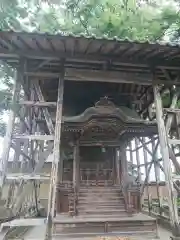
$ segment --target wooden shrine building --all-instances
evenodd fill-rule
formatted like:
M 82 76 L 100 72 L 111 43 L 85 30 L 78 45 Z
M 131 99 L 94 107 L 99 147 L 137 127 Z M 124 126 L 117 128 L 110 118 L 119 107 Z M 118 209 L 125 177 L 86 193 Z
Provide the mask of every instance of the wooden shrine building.
M 7 239 L 15 239 L 13 234 L 21 229 L 45 224 L 46 228 L 44 239 L 59 239 L 63 236 L 68 237 L 86 235 L 117 234 L 121 235 L 136 234 L 157 234 L 157 219 L 164 220 L 163 208 L 159 195 L 159 189 L 161 185 L 160 170 L 164 173 L 167 192 L 167 210 L 166 219 L 172 231 L 173 240 L 180 238 L 177 198 L 180 190 L 179 181 L 180 166 L 178 161 L 180 138 L 180 111 L 178 107 L 180 78 L 180 47 L 163 44 L 143 42 L 133 42 L 126 40 L 112 39 L 67 35 L 69 36 L 18 32 L 0 32 L 0 58 L 4 65 L 13 68 L 15 73 L 15 81 L 3 151 L 0 180 L 1 193 L 1 229 Z M 153 212 L 148 188 L 152 165 L 154 170 L 157 190 L 157 212 Z M 148 191 L 148 202 L 149 216 L 145 212 L 143 195 L 144 191 Z M 165 94 L 169 96 L 169 102 L 165 104 L 161 99 Z M 42 190 L 46 197 L 46 202 L 44 206 L 41 197 Z M 156 156 L 159 148 L 161 152 L 161 157 Z M 145 178 L 142 179 L 142 167 L 144 171 Z M 136 145 L 132 150 L 132 143 Z

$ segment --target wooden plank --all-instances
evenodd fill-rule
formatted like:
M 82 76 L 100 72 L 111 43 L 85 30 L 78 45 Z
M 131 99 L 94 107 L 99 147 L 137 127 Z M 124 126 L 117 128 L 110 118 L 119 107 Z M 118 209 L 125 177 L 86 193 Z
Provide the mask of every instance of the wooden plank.
M 9 153 L 11 145 L 13 131 L 15 118 L 16 114 L 14 110 L 11 109 L 9 114 L 9 118 L 7 126 L 6 135 L 5 134 L 3 145 L 4 145 L 1 159 L 2 169 L 0 176 L 0 189 L 3 186 L 6 174 L 8 161 L 9 157 Z M 21 85 L 23 74 L 24 62 L 22 61 L 20 61 L 20 67 L 15 74 L 15 78 L 12 100 L 12 104 L 14 104 L 19 100 Z
M 12 136 L 13 138 L 14 139 L 21 139 L 23 142 L 23 140 L 36 141 L 34 140 L 39 141 L 52 141 L 54 140 L 54 136 L 52 135 L 20 135 L 17 134 Z
M 173 96 L 170 108 L 172 109 L 176 109 L 174 108 L 178 105 L 177 104 L 179 93 L 175 92 Z M 174 119 L 174 115 L 172 114 L 173 115 L 169 115 L 166 123 L 166 129 L 168 135 L 169 133 L 173 119 Z
M 58 177 L 58 169 L 59 161 L 63 161 L 60 159 L 61 153 L 60 155 L 61 135 L 62 113 L 63 102 L 64 86 L 64 73 L 63 69 L 59 79 L 58 92 L 57 104 L 56 117 L 55 133 L 54 142 L 53 159 L 52 163 L 51 176 L 49 193 L 48 208 L 47 217 L 48 223 L 48 227 L 46 237 L 46 239 L 51 239 L 52 237 L 53 227 L 52 223 L 55 213 L 56 192 L 57 181 Z
M 153 88 L 154 92 L 154 96 L 156 109 L 156 116 L 158 127 L 159 136 L 161 149 L 161 153 L 162 155 L 164 168 L 166 183 L 168 191 L 168 200 L 170 220 L 171 225 L 173 230 L 178 229 L 179 229 L 179 221 L 178 217 L 176 199 L 174 195 L 174 189 L 173 184 L 172 171 L 170 161 L 167 133 L 165 126 L 165 124 L 163 118 L 163 111 L 161 97 L 158 86 L 156 84 Z
M 160 170 L 157 160 L 158 160 L 157 157 L 157 151 L 154 155 L 154 167 L 155 171 L 156 187 L 158 200 L 159 208 L 159 212 L 160 210 L 159 214 L 161 214 L 160 207 L 161 209 L 160 194 L 159 186 L 160 178 Z M 152 137 L 152 149 L 156 148 L 155 147 L 155 144 L 154 137 Z
M 44 115 L 47 125 L 48 129 L 50 133 L 50 134 L 54 135 L 54 126 L 52 121 L 51 116 L 47 108 L 42 108 L 42 111 Z M 45 100 L 40 87 L 38 83 L 39 82 L 34 82 L 34 86 L 39 99 L 39 101 L 45 102 Z
M 21 174 L 23 173 L 16 174 L 18 173 L 10 174 L 11 173 L 7 174 L 6 179 L 9 180 L 14 180 L 18 181 L 23 180 L 44 180 L 42 181 L 46 180 L 50 180 L 50 175 L 44 175 L 35 173 L 37 174 L 30 173 L 32 174 Z
M 50 142 L 48 145 L 46 150 L 42 152 L 41 153 L 39 157 L 38 163 L 36 165 L 34 169 L 34 173 L 40 172 L 41 171 L 43 166 L 45 162 L 49 156 L 49 154 L 51 154 L 53 147 L 53 143 Z
M 119 148 L 116 148 L 116 159 L 115 157 L 116 165 L 116 169 L 117 179 L 117 183 L 119 186 L 121 182 L 120 175 L 120 159 L 119 152 L 120 152 Z
M 145 169 L 145 173 L 147 177 L 146 187 L 147 191 L 148 203 L 148 208 L 150 214 L 151 211 L 150 196 L 149 191 L 149 176 L 147 166 L 148 161 L 147 158 L 147 152 L 143 146 L 143 153 L 144 159 Z M 144 136 L 142 139 L 142 143 L 145 144 L 145 139 Z
M 73 183 L 74 187 L 78 187 L 79 183 L 78 184 L 79 176 L 79 172 L 80 174 L 79 167 L 79 146 L 77 142 L 74 146 L 73 159 Z
M 164 111 L 172 113 L 180 113 L 180 109 L 177 109 L 173 108 L 175 109 L 171 108 L 163 108 Z
M 37 107 L 35 106 L 40 107 L 56 107 L 57 103 L 55 102 L 51 102 L 37 101 L 19 101 L 18 105 L 19 104 L 20 105 L 24 105 L 28 107 Z
M 141 182 L 142 179 L 141 178 L 141 171 L 139 165 L 140 167 L 140 159 L 139 150 L 136 150 L 136 160 L 138 168 L 137 170 L 138 172 L 138 180 L 140 184 Z M 139 148 L 138 147 L 138 141 L 136 137 L 135 139 L 135 149 Z
M 180 143 L 180 139 L 168 139 L 169 144 L 174 145 L 179 145 Z

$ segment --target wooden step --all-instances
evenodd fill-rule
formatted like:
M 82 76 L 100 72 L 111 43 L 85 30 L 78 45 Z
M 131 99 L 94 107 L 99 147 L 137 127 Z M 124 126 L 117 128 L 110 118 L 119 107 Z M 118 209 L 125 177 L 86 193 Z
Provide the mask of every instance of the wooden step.
M 90 195 L 84 194 L 82 194 L 78 196 L 78 199 L 87 199 L 91 200 L 95 199 L 110 200 L 114 199 L 117 200 L 121 200 L 125 198 L 122 196 L 106 195 L 107 196 L 103 195 L 92 195 L 88 194 Z
M 79 192 L 100 192 L 115 193 L 121 193 L 122 195 L 122 191 L 121 191 L 118 189 L 105 189 L 107 188 L 103 189 L 96 189 L 98 188 L 90 189 L 86 188 L 88 189 L 83 188 L 85 189 L 79 189 Z
M 89 203 L 89 202 L 84 201 L 80 202 L 82 201 L 78 201 L 78 206 L 84 206 L 88 204 L 88 205 L 97 206 L 103 207 L 110 206 L 116 206 L 121 207 L 125 206 L 124 202 L 118 202 L 120 201 L 115 202 L 101 201 L 97 201 Z
M 105 206 L 105 203 L 103 206 L 100 202 L 100 204 L 87 204 L 89 205 L 85 204 L 78 204 L 77 208 L 79 209 L 88 208 L 92 208 L 105 209 L 109 208 L 110 209 L 114 209 L 112 208 L 116 209 L 121 208 L 119 209 L 125 208 L 125 205 L 123 204 L 118 204 L 110 205 L 108 202 Z
M 91 215 L 95 215 L 93 214 L 98 215 L 96 214 L 105 215 L 114 215 L 112 216 L 117 215 L 123 215 L 121 214 L 126 213 L 126 210 L 124 209 L 113 209 L 115 210 L 109 209 L 100 209 L 102 210 L 98 209 L 94 209 L 94 210 L 89 208 L 89 210 L 87 207 L 87 209 L 79 211 L 79 215 L 87 214 Z
M 146 234 L 150 235 L 152 234 L 155 238 L 156 232 L 156 221 L 154 220 L 144 222 L 142 221 L 137 220 L 135 221 L 131 221 L 131 217 L 127 218 L 123 218 L 125 219 L 124 221 L 122 217 L 121 220 L 112 220 L 96 221 L 95 220 L 90 222 L 89 220 L 82 221 L 78 223 L 77 222 L 66 224 L 68 223 L 60 224 L 56 223 L 55 225 L 55 229 L 54 236 L 65 237 L 69 238 L 72 237 L 82 237 L 95 236 L 99 236 L 102 234 L 107 236 L 110 235 L 120 235 L 118 236 L 125 235 L 131 235 Z

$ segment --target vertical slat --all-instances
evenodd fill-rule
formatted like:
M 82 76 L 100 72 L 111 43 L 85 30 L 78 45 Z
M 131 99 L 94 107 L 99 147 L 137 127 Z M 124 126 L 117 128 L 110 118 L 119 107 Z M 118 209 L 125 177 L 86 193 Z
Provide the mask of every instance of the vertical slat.
M 135 144 L 136 156 L 137 166 L 138 174 L 138 178 L 139 184 L 141 181 L 141 170 L 139 166 L 140 166 L 140 159 L 138 145 L 138 140 L 139 139 L 135 138 Z
M 116 147 L 116 168 L 117 180 L 117 184 L 120 184 L 120 156 L 119 151 Z
M 0 179 L 0 188 L 4 187 L 3 186 L 6 174 L 8 162 L 10 148 L 11 146 L 12 136 L 14 127 L 15 117 L 16 116 L 15 109 L 11 109 L 9 115 L 9 120 L 7 126 L 6 134 L 4 138 L 4 141 L 3 146 L 4 144 L 2 155 L 2 169 Z M 20 65 L 19 69 L 15 73 L 15 79 L 13 92 L 12 101 L 12 106 L 14 107 L 18 100 L 20 95 L 21 83 L 22 82 L 24 62 L 20 61 Z
M 145 148 L 144 149 L 144 144 L 143 146 L 143 153 L 144 157 L 145 171 L 147 178 L 146 187 L 148 198 L 148 206 L 149 213 L 150 215 L 150 210 L 151 210 L 150 206 L 150 202 L 149 187 L 149 178 L 148 167 L 147 169 L 148 165 L 147 166 L 148 162 L 147 157 L 147 152 Z M 142 143 L 145 144 L 145 139 L 143 136 L 142 141 Z
M 132 146 L 132 142 L 131 140 L 129 144 L 130 156 L 130 162 L 132 169 L 132 177 L 133 175 L 133 170 L 134 172 L 133 163 L 133 155 Z
M 62 113 L 63 98 L 64 90 L 64 71 L 61 75 L 59 80 L 58 91 L 57 105 L 56 116 L 55 135 L 54 142 L 53 159 L 52 163 L 51 178 L 50 182 L 49 199 L 48 206 L 47 221 L 48 227 L 46 237 L 48 240 L 51 239 L 53 231 L 53 228 L 52 223 L 55 212 L 56 191 L 57 180 L 58 176 L 58 169 L 59 161 L 61 161 L 60 156 L 61 133 Z
M 160 172 L 159 165 L 157 163 L 157 159 L 158 161 L 157 156 L 157 152 L 154 156 L 154 163 L 155 175 L 156 183 L 157 195 L 158 199 L 159 209 L 159 211 L 161 206 L 160 201 L 159 187 L 160 177 Z M 152 149 L 156 148 L 155 147 L 155 144 L 154 137 L 152 137 Z M 161 212 L 162 211 L 158 212 L 161 213 Z
M 164 121 L 163 117 L 163 113 L 161 97 L 159 89 L 157 85 L 153 86 L 154 91 L 154 95 L 156 110 L 156 116 L 158 127 L 159 136 L 161 151 L 163 162 L 165 175 L 166 183 L 168 191 L 168 197 L 169 213 L 171 226 L 175 233 L 179 233 L 179 222 L 177 208 L 176 199 L 174 195 L 174 191 L 172 175 L 169 152 L 168 145 L 168 139 Z
M 79 146 L 77 142 L 74 146 L 73 162 L 73 183 L 74 187 L 78 187 L 79 183 Z

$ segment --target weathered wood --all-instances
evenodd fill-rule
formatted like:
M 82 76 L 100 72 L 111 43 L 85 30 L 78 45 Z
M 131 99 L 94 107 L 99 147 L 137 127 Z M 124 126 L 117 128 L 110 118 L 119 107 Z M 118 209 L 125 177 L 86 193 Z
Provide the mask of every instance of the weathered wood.
M 160 210 L 159 214 L 161 214 L 160 208 L 161 208 L 160 196 L 159 189 L 160 175 L 159 166 L 157 162 L 157 153 L 155 153 L 154 156 L 154 167 L 155 171 L 156 187 L 158 200 L 159 208 L 159 212 Z M 155 147 L 155 144 L 154 137 L 152 137 L 152 149 L 156 148 Z
M 140 167 L 140 161 L 139 150 L 136 150 L 136 160 L 138 168 L 137 167 L 138 175 L 138 179 L 139 183 L 140 183 L 142 179 L 141 178 L 141 171 L 139 165 Z M 138 145 L 138 141 L 136 137 L 135 139 L 135 149 L 137 149 Z
M 164 111 L 171 113 L 180 113 L 180 109 L 167 108 L 163 108 Z
M 172 227 L 175 232 L 175 233 L 179 235 L 179 222 L 177 210 L 176 200 L 174 195 L 174 191 L 172 173 L 170 161 L 167 133 L 165 125 L 163 118 L 163 113 L 161 97 L 158 86 L 156 84 L 153 88 L 154 92 L 154 96 L 156 108 L 156 116 L 158 127 L 159 136 L 161 149 L 161 153 L 162 155 L 166 181 L 168 192 L 168 200 L 169 210 L 170 222 Z
M 116 170 L 117 180 L 117 184 L 120 184 L 120 159 L 119 150 L 120 149 L 116 148 L 116 159 L 115 157 L 116 165 Z
M 59 79 L 58 94 L 57 103 L 56 118 L 55 133 L 54 144 L 53 157 L 51 175 L 50 188 L 49 192 L 48 209 L 47 216 L 48 224 L 47 222 L 48 226 L 46 237 L 47 239 L 51 239 L 52 237 L 52 232 L 53 228 L 52 223 L 54 217 L 55 211 L 56 191 L 57 182 L 58 174 L 58 169 L 59 161 L 63 160 L 61 159 L 60 158 L 61 154 L 60 153 L 61 137 L 61 133 L 62 113 L 63 98 L 64 90 L 64 73 L 63 70 Z
M 148 182 L 149 183 L 148 179 L 149 181 L 149 176 L 147 166 L 147 161 L 148 163 L 147 156 L 147 152 L 143 146 L 144 164 L 145 162 L 145 173 L 147 177 L 146 187 L 147 191 L 148 202 L 148 206 L 149 214 L 151 210 L 150 201 L 149 186 Z M 145 143 L 145 139 L 143 136 L 142 141 L 143 145 Z
M 7 174 L 7 180 L 14 180 L 18 181 L 23 180 L 44 180 L 42 181 L 46 180 L 50 180 L 50 175 L 36 174 L 30 173 L 32 174 L 26 174 L 18 173 L 20 174 L 14 173 L 16 174 Z
M 168 117 L 166 124 L 166 130 L 168 135 L 170 130 L 172 124 L 173 118 L 174 120 L 174 115 L 172 114 L 171 113 Z M 177 92 L 175 92 L 173 96 L 170 108 L 172 109 L 176 109 L 174 108 L 178 105 L 177 104 L 179 93 Z
M 73 161 L 73 184 L 75 188 L 76 186 L 76 189 L 79 185 L 79 176 L 80 172 L 79 163 L 79 145 L 77 141 L 76 144 L 74 146 Z
M 66 68 L 65 80 L 82 81 L 110 82 L 125 83 L 132 83 L 136 82 L 137 84 L 150 85 L 152 84 L 152 78 L 150 74 L 142 74 L 138 76 L 131 73 L 117 73 L 116 71 L 112 71 L 92 70 L 85 70 L 81 69 L 81 70 L 76 69 Z M 36 77 L 45 79 L 46 78 L 56 78 L 58 77 L 58 73 L 40 72 L 25 72 L 26 75 L 30 77 Z M 147 80 L 145 82 L 144 78 L 145 79 Z
M 54 126 L 52 121 L 51 116 L 47 108 L 42 108 L 42 111 L 44 115 L 47 125 L 48 129 L 50 133 L 50 134 L 54 135 Z M 38 83 L 39 82 L 34 82 L 34 86 L 39 99 L 39 101 L 45 102 L 45 100 L 40 87 Z
M 15 118 L 16 115 L 15 110 L 11 109 L 9 114 L 9 118 L 7 126 L 6 134 L 4 138 L 4 146 L 1 159 L 2 169 L 0 176 L 0 188 L 2 188 L 5 179 L 7 168 L 8 163 L 9 153 L 11 145 L 13 131 Z M 14 104 L 18 101 L 20 94 L 21 85 L 23 74 L 24 62 L 22 61 L 20 61 L 20 67 L 15 74 L 15 80 L 13 93 L 12 100 L 12 104 Z
M 143 145 L 139 145 L 141 146 L 137 147 L 137 150 L 138 150 L 142 148 L 144 147 L 142 146 L 145 146 L 149 144 L 149 142 L 150 144 L 152 140 L 150 140 L 148 141 L 143 143 Z M 131 151 L 133 152 L 137 151 L 136 150 L 135 148 L 134 150 Z M 155 140 L 156 140 L 160 137 L 156 137 Z M 139 140 L 140 140 L 140 139 L 139 138 Z M 142 144 L 142 141 L 141 142 Z
M 44 164 L 47 159 L 52 152 L 53 148 L 53 143 L 49 143 L 47 149 L 44 151 L 39 153 L 42 153 L 39 155 L 39 159 L 37 164 L 36 165 L 34 169 L 34 173 L 40 172 L 41 171 Z
M 179 145 L 180 143 L 180 139 L 168 139 L 169 144 L 174 145 Z
M 25 105 L 27 107 L 37 107 L 35 106 L 40 107 L 56 107 L 57 103 L 55 102 L 50 102 L 36 101 L 19 101 L 19 103 L 17 104 L 21 105 Z
M 54 136 L 52 135 L 21 135 L 15 134 L 17 135 L 13 135 L 12 138 L 15 139 L 21 139 L 22 141 L 25 140 L 36 141 L 34 140 L 41 141 L 50 141 L 54 140 Z

